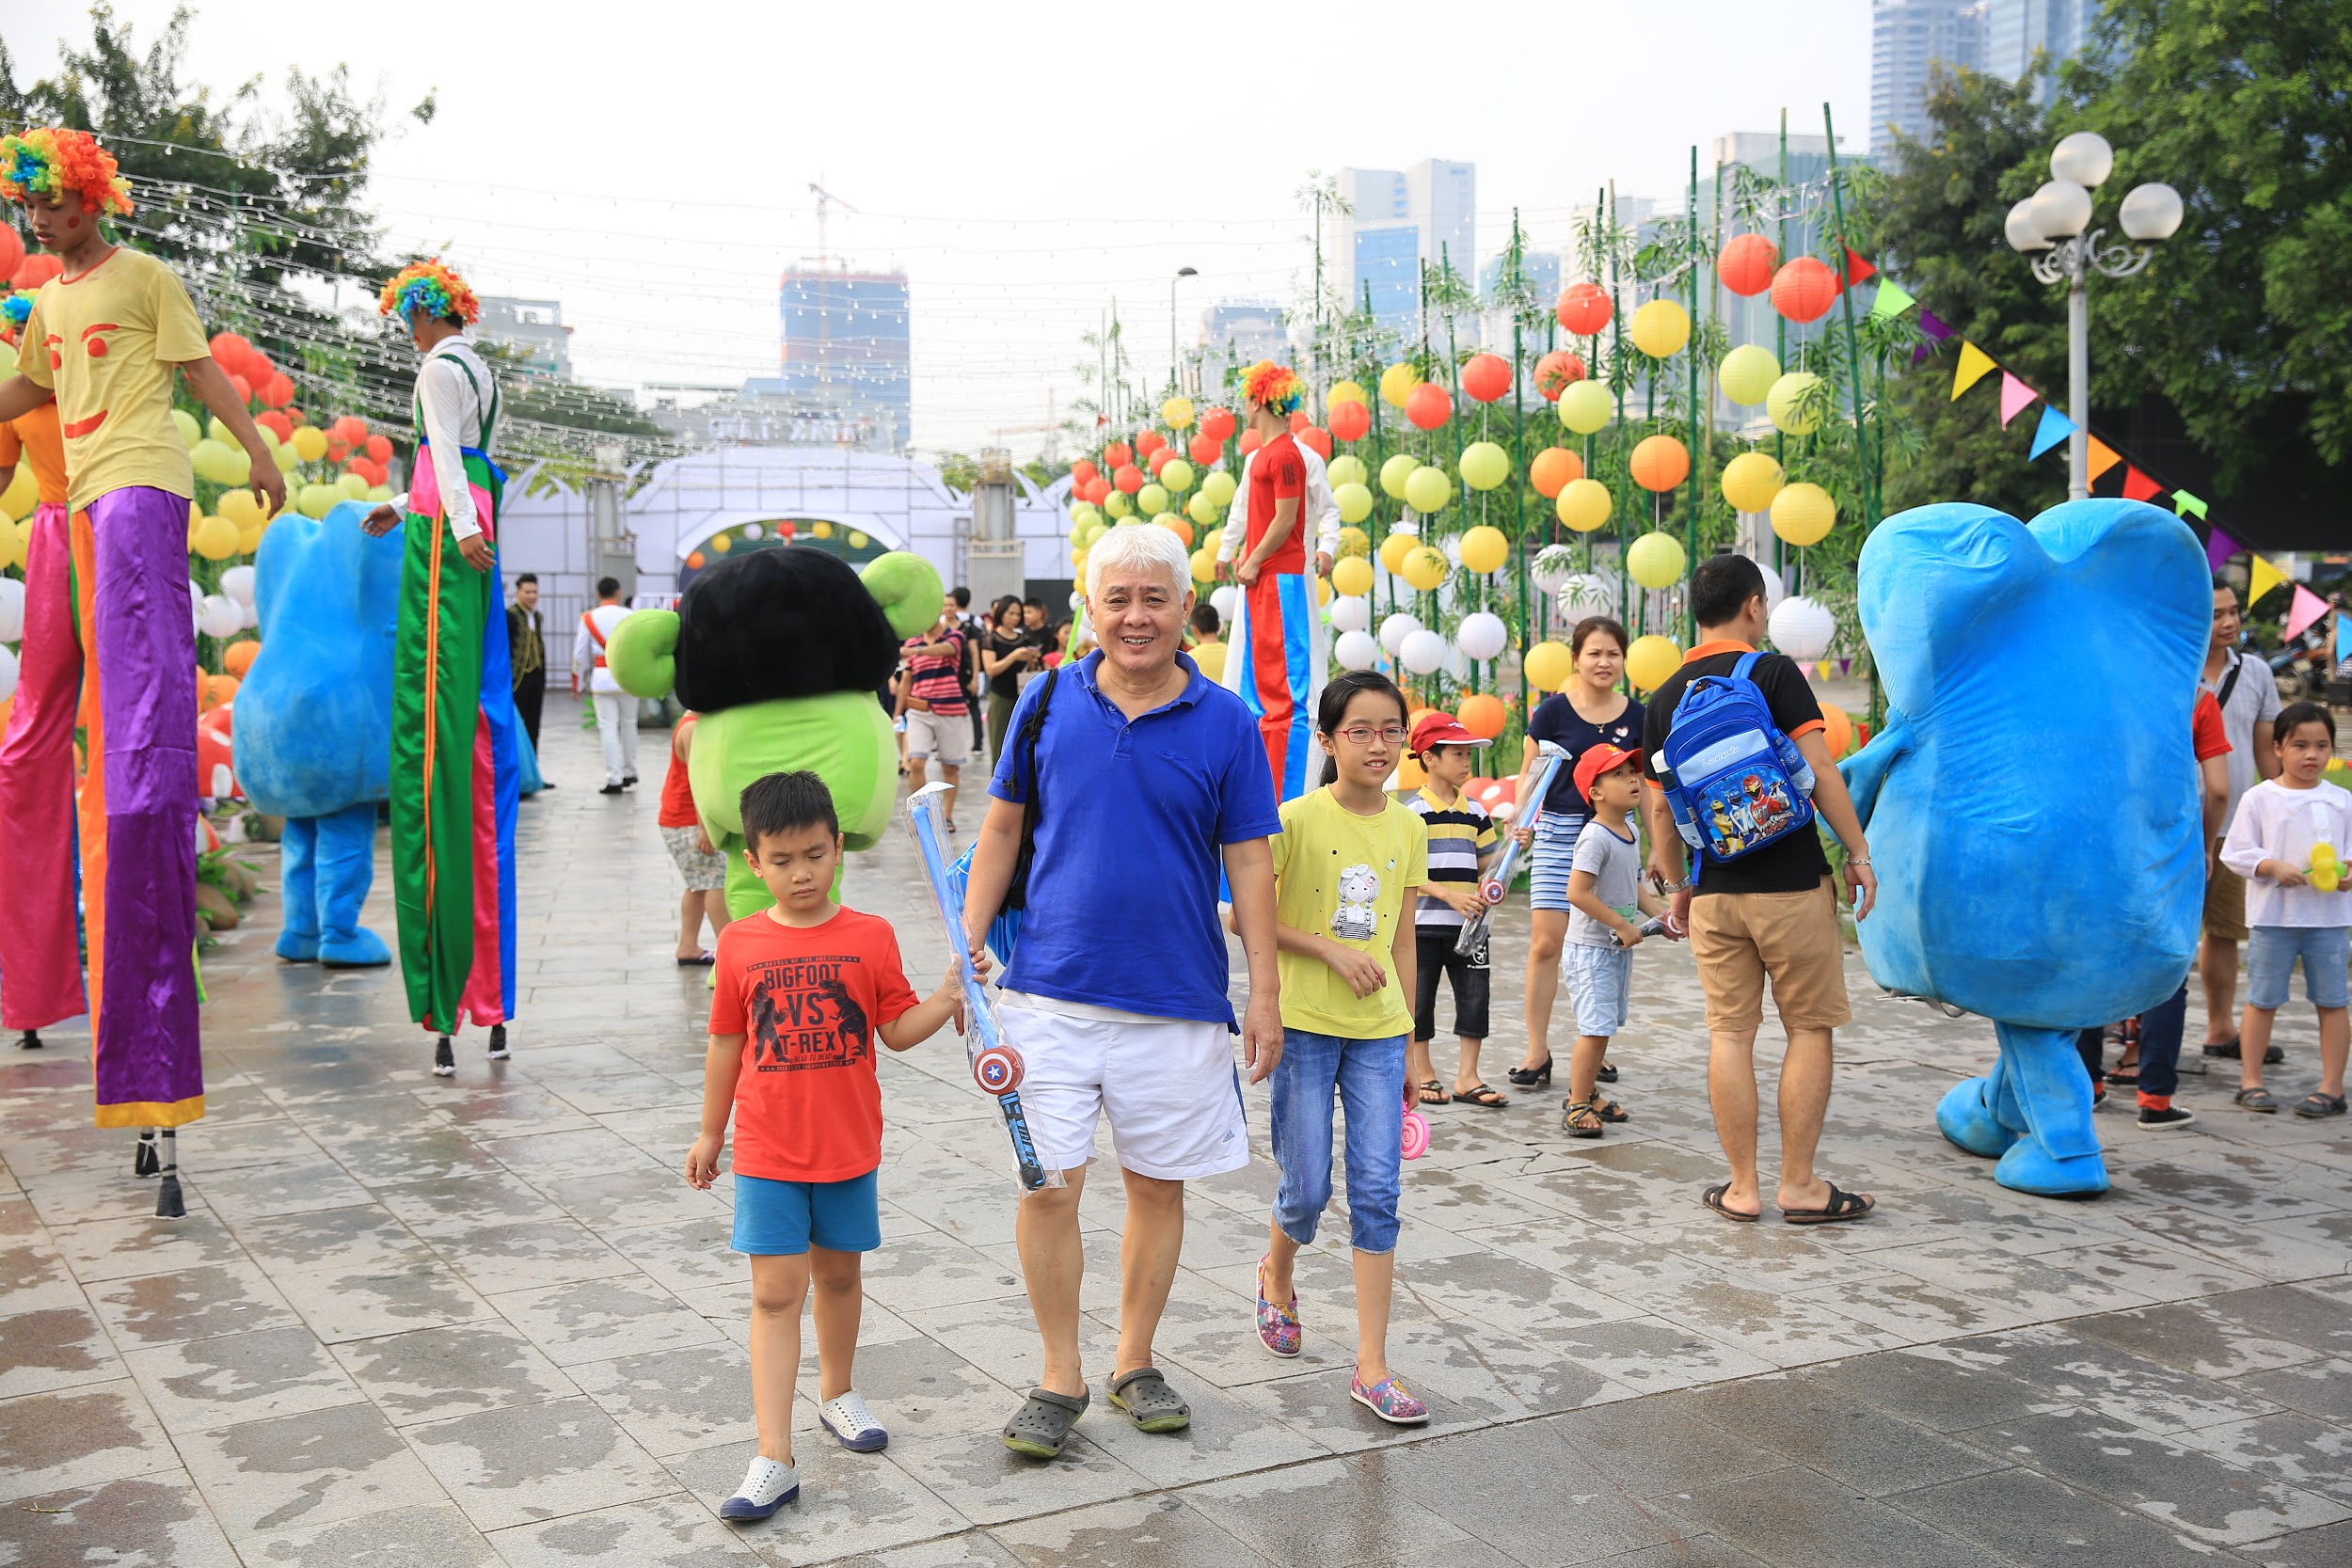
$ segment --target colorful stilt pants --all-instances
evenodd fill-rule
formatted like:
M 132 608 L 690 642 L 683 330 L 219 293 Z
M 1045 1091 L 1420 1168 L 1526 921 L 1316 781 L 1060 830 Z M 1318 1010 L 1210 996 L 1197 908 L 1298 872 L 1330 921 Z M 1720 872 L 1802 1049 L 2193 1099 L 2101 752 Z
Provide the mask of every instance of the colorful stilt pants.
M 468 1020 L 481 1026 L 503 1022 L 515 1013 L 515 930 L 514 828 L 519 796 L 518 721 L 513 704 L 506 624 L 499 572 L 467 564 L 442 516 L 430 460 L 420 451 L 407 522 L 395 660 L 389 782 L 392 863 L 401 963 L 411 1017 L 432 1033 L 449 1033 Z M 491 537 L 501 475 L 470 451 L 465 461 L 485 537 Z
M 1232 631 L 1224 684 L 1237 691 L 1257 720 L 1265 747 L 1278 800 L 1288 800 L 1317 787 L 1319 752 L 1313 741 L 1314 706 L 1326 679 L 1323 640 L 1317 633 L 1314 582 L 1311 576 L 1262 574 L 1256 583 L 1245 589 Z
M 156 488 L 128 487 L 105 493 L 69 520 L 62 507 L 40 507 L 28 544 L 24 650 L 18 695 L 0 753 L 0 872 L 8 886 L 0 904 L 0 1015 L 8 1028 L 38 1027 L 84 1011 L 74 924 L 74 727 L 83 729 L 87 766 L 78 803 L 78 845 L 87 938 L 87 1010 L 92 1018 L 95 1123 L 101 1127 L 184 1125 L 204 1114 L 194 951 L 197 806 L 195 650 L 185 570 L 188 499 Z

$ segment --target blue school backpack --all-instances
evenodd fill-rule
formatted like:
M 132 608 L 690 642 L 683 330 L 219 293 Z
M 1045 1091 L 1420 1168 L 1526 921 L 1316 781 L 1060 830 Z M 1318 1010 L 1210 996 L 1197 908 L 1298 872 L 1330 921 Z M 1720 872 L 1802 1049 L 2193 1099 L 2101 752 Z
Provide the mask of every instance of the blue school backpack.
M 1762 655 L 1752 651 L 1741 657 L 1728 675 L 1695 677 L 1677 701 L 1661 759 L 1668 772 L 1661 780 L 1681 837 L 1701 855 L 1692 874 L 1694 882 L 1707 861 L 1732 863 L 1794 832 L 1812 831 L 1814 773 L 1793 742 L 1780 730 L 1751 673 Z

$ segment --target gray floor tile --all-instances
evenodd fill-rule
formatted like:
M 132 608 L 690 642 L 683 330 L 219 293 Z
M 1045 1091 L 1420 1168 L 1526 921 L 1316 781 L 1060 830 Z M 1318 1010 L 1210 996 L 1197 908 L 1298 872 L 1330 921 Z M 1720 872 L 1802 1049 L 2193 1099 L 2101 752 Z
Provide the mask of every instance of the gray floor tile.
M 154 1417 L 128 1377 L 116 1382 L 0 1401 L 0 1505 L 60 1490 L 98 1488 L 114 1481 L 178 1468 L 178 1459 Z
M 1212 1483 L 1188 1492 L 1186 1501 L 1267 1560 L 1278 1564 L 1312 1562 L 1329 1568 L 1353 1568 L 1358 1565 L 1401 1568 L 1426 1560 L 1432 1554 L 1470 1543 L 1469 1532 L 1379 1482 L 1388 1456 L 1365 1457 L 1324 1460 Z
M 214 1520 L 193 1482 L 176 1469 L 40 1496 L 0 1510 L 0 1560 L 28 1566 L 103 1561 L 116 1568 L 239 1568 L 239 1559 Z
M 673 1294 L 641 1276 L 587 1281 L 505 1293 L 497 1298 L 497 1308 L 560 1366 L 677 1346 L 716 1344 L 723 1336 Z
M 1674 1402 L 1747 1442 L 1756 1444 L 1867 1496 L 1877 1497 L 1958 1479 L 2001 1466 L 2001 1460 L 1873 1408 L 1835 1380 L 1806 1370 L 1782 1377 L 1751 1379 L 1676 1395 Z
M 667 1458 L 729 1442 L 755 1444 L 748 1355 L 733 1343 L 720 1340 L 574 1365 L 569 1374 L 634 1440 L 658 1458 Z M 885 1423 L 905 1432 L 910 1424 L 903 1402 L 893 1402 L 872 1376 L 879 1348 L 866 1348 L 858 1358 L 862 1386 Z
M 454 1505 L 445 1503 L 396 1507 L 348 1520 L 254 1538 L 243 1543 L 243 1558 L 248 1568 L 283 1564 L 297 1568 L 329 1564 L 333 1568 L 500 1568 L 500 1555 Z
M 544 1521 L 623 1502 L 646 1500 L 676 1489 L 671 1477 L 591 1401 L 577 1397 L 503 1407 L 403 1429 L 404 1435 L 477 1528 L 486 1531 Z
M 43 1309 L 13 1312 L 0 1319 L 0 1399 L 121 1378 L 125 1371 L 98 1319 L 85 1307 L 61 1305 Z
M 178 1438 L 179 1451 L 216 1518 L 233 1542 L 310 1528 L 392 1510 L 442 1504 L 447 1497 L 378 1411 L 362 1403 L 238 1425 Z
M 483 1321 L 347 1341 L 334 1347 L 334 1355 L 398 1427 L 495 1408 L 571 1397 L 580 1390 L 521 1335 L 504 1322 Z
M 2352 1521 L 2302 1531 L 2240 1548 L 2241 1555 L 2267 1568 L 2341 1568 L 2345 1561 L 2352 1560 Z
M 801 1497 L 766 1522 L 739 1527 L 738 1538 L 765 1562 L 798 1565 L 857 1558 L 953 1534 L 970 1523 L 930 1484 L 936 1471 L 920 1461 L 910 1461 L 903 1444 L 885 1453 L 854 1455 L 827 1443 L 796 1437 L 793 1455 L 802 1483 Z M 702 1505 L 714 1510 L 739 1485 L 756 1445 L 746 1442 L 706 1449 L 666 1461 L 668 1469 Z
M 364 1395 L 306 1327 L 290 1324 L 131 1352 L 125 1360 L 165 1429 L 176 1434 L 363 1402 Z
M 1677 1408 L 1675 1402 L 1653 1399 L 1622 1402 L 1558 1416 L 1540 1423 L 1623 1492 L 1637 1497 L 1671 1492 L 1709 1482 L 1756 1476 L 1786 1467 L 1786 1460 L 1765 1448 Z
M 1204 1511 L 1172 1495 L 1123 1499 L 998 1527 L 993 1536 L 1033 1568 L 1268 1568 L 1268 1561 L 1218 1527 Z
M 1709 1533 L 1780 1568 L 2002 1568 L 2002 1560 L 1971 1542 L 1804 1468 L 1788 1468 L 1749 1482 L 1728 1482 L 1679 1490 L 1651 1501 L 1695 1530 Z
M 630 1563 L 654 1568 L 701 1568 L 705 1564 L 752 1565 L 760 1560 L 734 1527 L 722 1522 L 697 1499 L 681 1492 L 666 1496 L 569 1515 L 548 1523 L 512 1527 L 493 1533 L 498 1558 L 511 1568 L 574 1568 L 580 1563 Z
M 2180 1440 L 2258 1474 L 2274 1477 L 2342 1503 L 2352 1502 L 2352 1430 L 2298 1413 L 2288 1412 L 2205 1428 L 2185 1434 Z
M 120 1279 L 92 1288 L 88 1295 L 103 1323 L 125 1350 L 292 1323 L 294 1315 L 260 1268 L 240 1260 Z
M 1968 1539 L 2015 1563 L 2075 1564 L 2082 1568 L 2210 1568 L 2218 1560 L 2211 1546 L 2192 1535 L 2025 1469 L 2012 1468 L 1910 1492 L 1891 1500 L 1907 1513 L 1940 1530 Z

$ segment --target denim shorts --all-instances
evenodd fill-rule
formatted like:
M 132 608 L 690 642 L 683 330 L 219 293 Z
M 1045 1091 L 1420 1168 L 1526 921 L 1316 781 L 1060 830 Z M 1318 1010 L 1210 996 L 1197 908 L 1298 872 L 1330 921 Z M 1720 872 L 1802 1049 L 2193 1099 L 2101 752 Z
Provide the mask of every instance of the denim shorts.
M 1563 974 L 1569 986 L 1579 1036 L 1609 1039 L 1621 1032 L 1628 1019 L 1632 956 L 1631 950 L 1570 942 L 1563 945 Z
M 1569 815 L 1547 812 L 1537 819 L 1534 841 L 1530 847 L 1531 910 L 1567 911 L 1570 908 L 1567 893 L 1576 841 L 1590 817 L 1581 814 Z
M 830 1251 L 860 1253 L 878 1249 L 881 1243 L 877 1171 L 834 1182 L 809 1182 L 736 1175 L 732 1250 L 751 1255 L 803 1255 L 814 1245 Z
M 2352 987 L 2347 980 L 2348 966 L 2352 966 L 2352 931 L 2344 927 L 2251 927 L 2248 953 L 2250 1006 L 2269 1012 L 2289 1000 L 2291 976 L 2297 957 L 2302 960 L 2306 998 L 2316 1007 L 2345 1008 Z
M 1397 1241 L 1406 1036 L 1358 1040 L 1286 1027 L 1283 1053 L 1270 1080 L 1272 1150 L 1280 1173 L 1272 1216 L 1286 1235 L 1303 1246 L 1312 1242 L 1332 1195 L 1335 1100 L 1345 1110 L 1345 1169 L 1351 1245 L 1358 1251 L 1383 1254 L 1393 1251 Z

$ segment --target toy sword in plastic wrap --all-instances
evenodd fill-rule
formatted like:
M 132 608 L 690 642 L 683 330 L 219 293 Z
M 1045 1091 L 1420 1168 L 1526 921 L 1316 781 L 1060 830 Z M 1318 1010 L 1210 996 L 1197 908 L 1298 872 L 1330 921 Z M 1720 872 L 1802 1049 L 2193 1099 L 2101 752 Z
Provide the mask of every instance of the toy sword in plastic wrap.
M 1017 1091 L 1024 1069 L 1019 1051 L 1004 1038 L 992 997 L 969 961 L 961 889 L 950 881 L 945 851 L 941 795 L 950 786 L 934 783 L 914 793 L 908 802 L 907 826 L 919 854 L 951 954 L 959 956 L 968 1025 L 965 1038 L 974 1078 L 982 1089 L 995 1098 L 1013 1145 L 1022 1185 L 1028 1190 L 1067 1185 L 1061 1170 L 1046 1168 L 1038 1152 Z
M 1503 901 L 1524 853 L 1516 836 L 1506 834 L 1504 845 L 1488 877 L 1478 886 L 1483 907 L 1476 914 L 1465 920 L 1455 945 L 1456 955 L 1471 955 L 1486 939 L 1491 911 Z M 1555 743 L 1542 740 L 1535 767 L 1522 778 L 1513 821 L 1514 829 L 1534 824 L 1540 818 L 1543 803 L 1558 770 L 1569 761 L 1565 751 Z

